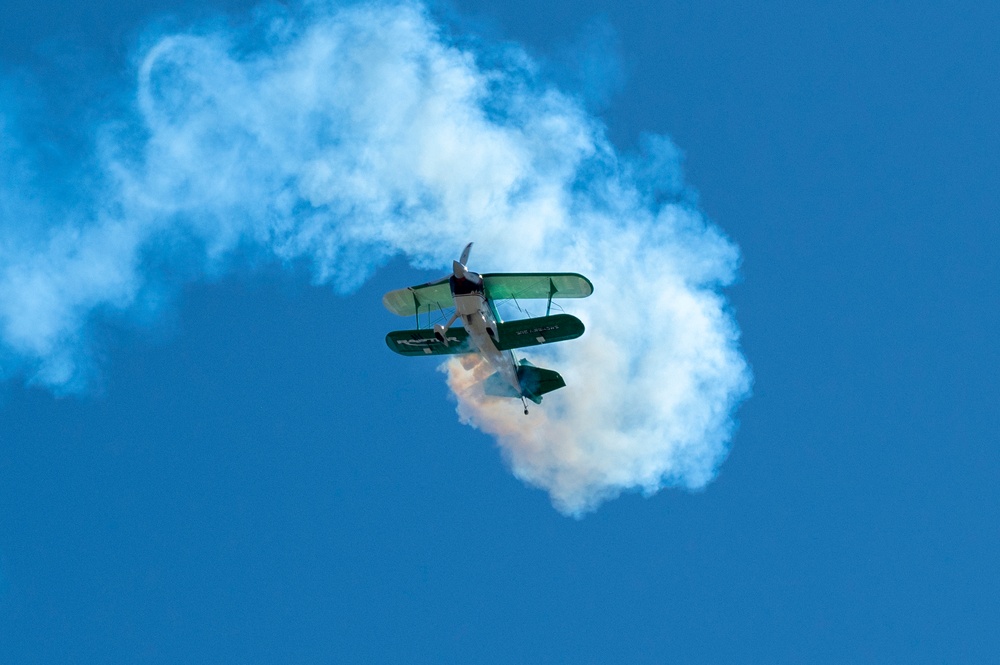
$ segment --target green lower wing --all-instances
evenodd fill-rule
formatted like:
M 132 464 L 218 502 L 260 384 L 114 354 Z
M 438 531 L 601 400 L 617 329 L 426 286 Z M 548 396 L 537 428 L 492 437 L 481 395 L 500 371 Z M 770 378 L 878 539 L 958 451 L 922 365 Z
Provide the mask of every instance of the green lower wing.
M 498 327 L 499 342 L 497 346 L 501 350 L 515 349 L 574 339 L 581 336 L 585 330 L 584 324 L 576 317 L 566 314 L 560 314 L 551 316 L 525 319 L 501 323 Z
M 468 341 L 468 333 L 461 327 L 448 329 L 445 335 L 447 342 L 447 346 L 435 337 L 433 330 L 410 330 L 394 331 L 387 334 L 385 340 L 388 347 L 397 353 L 406 356 L 447 355 L 466 353 L 470 352 Z

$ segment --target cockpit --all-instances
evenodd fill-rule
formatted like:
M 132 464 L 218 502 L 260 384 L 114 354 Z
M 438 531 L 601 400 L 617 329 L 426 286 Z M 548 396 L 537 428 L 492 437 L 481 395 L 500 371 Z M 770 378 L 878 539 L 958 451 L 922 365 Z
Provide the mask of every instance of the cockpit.
M 457 295 L 484 294 L 484 285 L 482 281 L 476 283 L 468 279 L 456 277 L 454 275 L 450 277 L 450 285 L 453 295 Z

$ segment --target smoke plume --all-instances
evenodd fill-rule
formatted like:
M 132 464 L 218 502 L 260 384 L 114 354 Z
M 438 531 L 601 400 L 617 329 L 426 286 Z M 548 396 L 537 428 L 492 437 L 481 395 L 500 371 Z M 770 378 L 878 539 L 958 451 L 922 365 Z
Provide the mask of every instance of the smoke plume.
M 592 278 L 595 294 L 567 308 L 588 326 L 583 338 L 532 352 L 532 361 L 558 370 L 568 382 L 525 419 L 517 402 L 484 396 L 473 363 L 450 360 L 443 367 L 463 421 L 496 437 L 516 476 L 549 492 L 557 509 L 577 516 L 626 489 L 652 493 L 665 486 L 702 487 L 714 477 L 733 432 L 732 410 L 749 393 L 750 373 L 738 347 L 739 332 L 719 290 L 734 281 L 739 252 L 696 208 L 683 187 L 676 148 L 665 137 L 647 136 L 641 155 L 622 155 L 608 142 L 604 126 L 575 99 L 543 81 L 533 60 L 514 45 L 490 46 L 447 33 L 419 3 L 346 5 L 315 4 L 296 10 L 260 9 L 252 26 L 205 28 L 158 36 L 137 54 L 133 114 L 101 126 L 85 192 L 70 206 L 41 205 L 27 154 L 0 108 L 0 354 L 4 373 L 61 391 L 80 388 L 89 374 L 88 321 L 117 311 L 130 315 L 157 307 L 150 271 L 182 255 L 191 278 L 217 269 L 238 250 L 250 248 L 281 262 L 309 262 L 316 282 L 349 292 L 392 257 L 402 254 L 416 267 L 445 269 L 467 240 L 476 240 L 473 268 L 483 271 L 575 270 Z M 191 247 L 198 248 L 197 270 L 190 269 Z

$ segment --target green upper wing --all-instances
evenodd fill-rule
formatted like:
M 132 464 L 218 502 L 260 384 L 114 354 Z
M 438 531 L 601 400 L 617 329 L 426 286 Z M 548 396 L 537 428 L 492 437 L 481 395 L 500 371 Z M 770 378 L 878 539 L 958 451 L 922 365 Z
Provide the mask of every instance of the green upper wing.
M 587 278 L 575 273 L 497 273 L 482 275 L 487 295 L 494 300 L 520 299 L 577 298 L 588 297 L 593 291 L 593 286 Z M 383 303 L 389 311 L 402 316 L 412 316 L 420 310 L 429 311 L 454 307 L 449 280 L 445 278 L 436 282 L 390 291 L 383 296 Z
M 412 330 L 394 331 L 387 334 L 385 340 L 388 347 L 397 353 L 407 356 L 444 355 L 467 353 L 471 352 L 468 342 L 468 334 L 461 326 L 447 329 L 445 336 L 448 342 L 447 346 L 436 338 L 433 330 Z
M 574 298 L 587 297 L 593 293 L 593 284 L 585 277 L 575 273 L 498 273 L 483 275 L 486 292 L 492 300 L 519 299 Z
M 506 350 L 574 339 L 581 336 L 585 330 L 584 324 L 576 317 L 566 314 L 558 314 L 550 316 L 516 320 L 498 324 L 498 349 Z
M 450 285 L 448 278 L 444 279 L 418 286 L 404 288 L 388 292 L 383 297 L 383 303 L 388 310 L 398 315 L 405 316 L 414 316 L 420 308 L 425 311 L 448 308 L 454 306 Z

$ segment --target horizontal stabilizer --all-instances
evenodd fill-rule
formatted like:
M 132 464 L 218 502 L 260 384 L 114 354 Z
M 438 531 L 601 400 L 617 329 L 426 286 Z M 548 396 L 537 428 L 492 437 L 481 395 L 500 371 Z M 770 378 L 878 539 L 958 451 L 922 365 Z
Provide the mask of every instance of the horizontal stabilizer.
M 435 337 L 435 331 L 430 329 L 393 331 L 387 334 L 385 340 L 388 347 L 397 353 L 405 356 L 446 355 L 458 354 L 472 352 L 468 343 L 468 334 L 462 327 L 455 327 L 447 330 L 444 334 L 447 345 Z
M 581 336 L 585 330 L 584 324 L 576 317 L 566 314 L 559 314 L 550 316 L 517 320 L 498 324 L 498 349 L 505 350 L 521 348 L 574 339 Z
M 566 386 L 565 382 L 558 372 L 542 368 L 536 367 L 526 360 L 522 359 L 517 369 L 517 373 L 523 394 L 518 394 L 509 383 L 502 378 L 498 372 L 485 379 L 484 388 L 485 393 L 492 396 L 517 398 L 524 397 L 537 404 L 542 402 L 542 395 Z

